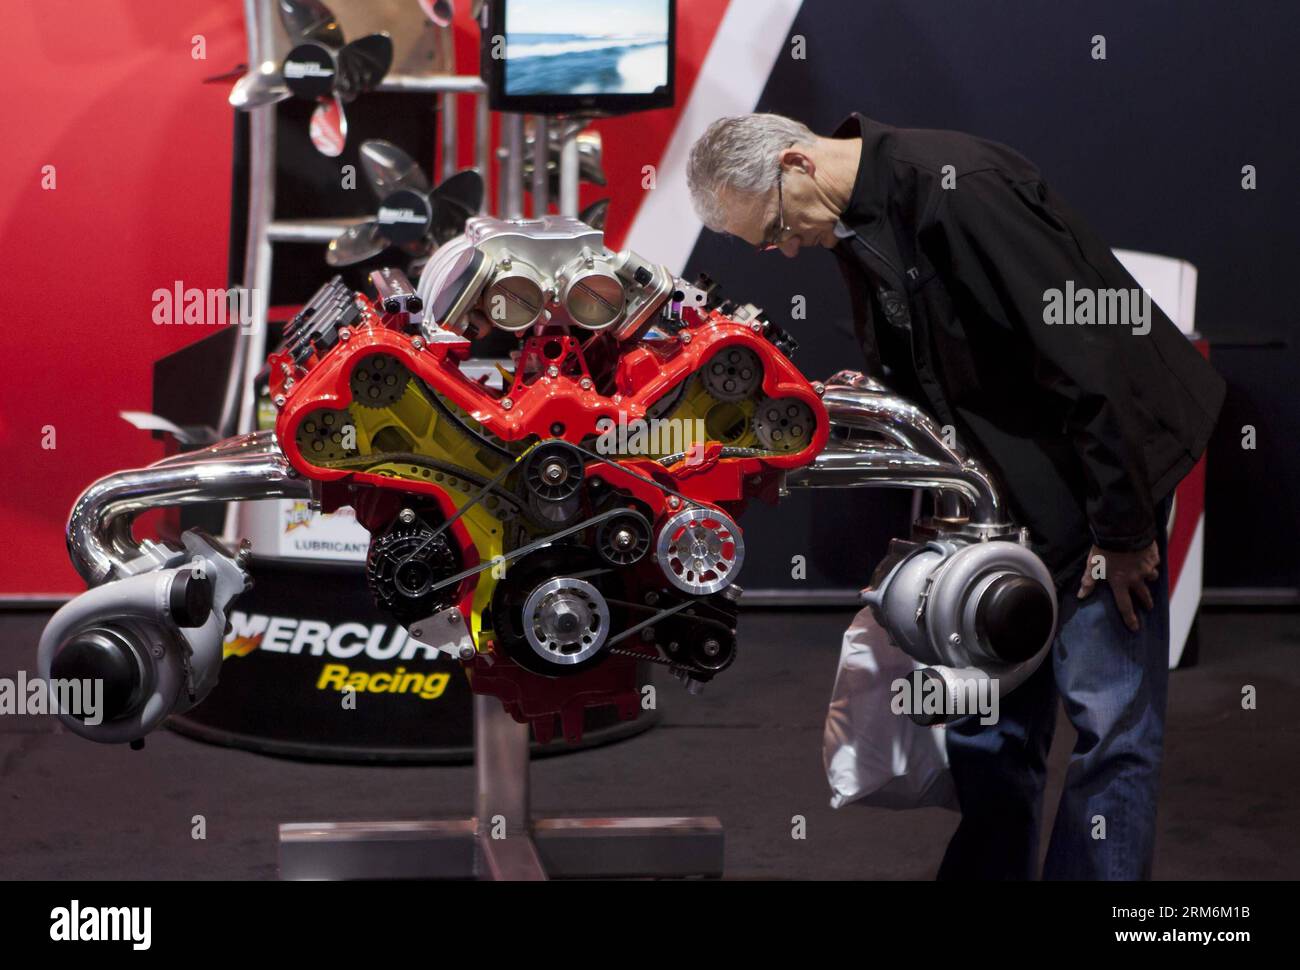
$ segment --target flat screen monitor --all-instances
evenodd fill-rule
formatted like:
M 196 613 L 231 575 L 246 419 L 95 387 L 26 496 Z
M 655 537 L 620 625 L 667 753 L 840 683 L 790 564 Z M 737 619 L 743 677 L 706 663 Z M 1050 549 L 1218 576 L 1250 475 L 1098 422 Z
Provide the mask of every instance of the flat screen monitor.
M 492 109 L 535 114 L 613 114 L 671 106 L 674 96 L 675 0 L 490 0 L 482 40 L 481 62 Z

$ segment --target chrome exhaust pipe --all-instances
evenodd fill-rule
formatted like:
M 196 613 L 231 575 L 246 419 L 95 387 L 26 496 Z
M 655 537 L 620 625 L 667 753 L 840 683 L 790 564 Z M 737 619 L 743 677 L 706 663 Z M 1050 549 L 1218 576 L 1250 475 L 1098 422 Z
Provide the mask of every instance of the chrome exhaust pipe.
M 895 487 L 935 489 L 958 502 L 941 510 L 941 518 L 949 520 L 964 519 L 975 525 L 1000 528 L 1011 528 L 1003 502 L 991 478 L 977 462 L 969 461 L 959 465 L 937 460 L 900 447 L 885 445 L 857 445 L 851 442 L 833 441 L 809 465 L 788 472 L 785 483 L 787 487 Z
M 810 465 L 787 473 L 786 487 L 856 487 L 885 486 L 934 489 L 938 494 L 936 514 L 943 521 L 963 520 L 970 525 L 993 530 L 1011 529 L 1011 521 L 996 483 L 990 472 L 955 443 L 949 444 L 933 419 L 916 405 L 890 392 L 884 385 L 859 372 L 840 371 L 827 381 L 821 398 L 833 428 L 854 432 L 868 432 L 873 438 L 834 438 Z
M 278 449 L 275 433 L 268 430 L 237 435 L 217 442 L 204 448 L 172 455 L 153 463 L 150 467 L 157 467 L 197 461 L 217 457 L 236 457 L 247 455 L 275 453 Z
M 125 470 L 102 478 L 85 490 L 75 503 L 67 527 L 67 545 L 73 565 L 90 587 L 142 571 L 137 561 L 147 554 L 155 559 L 154 569 L 168 554 L 154 543 L 137 541 L 132 534 L 132 523 L 142 512 L 156 508 L 203 503 L 282 498 L 301 498 L 310 496 L 310 484 L 292 469 L 271 432 L 234 437 L 191 455 L 173 456 L 141 469 Z
M 941 430 L 927 414 L 914 404 L 891 393 L 886 386 L 863 374 L 851 371 L 840 371 L 826 383 L 823 400 L 833 423 L 873 431 L 894 441 L 898 446 L 940 461 L 961 464 L 968 456 L 956 445 L 950 446 L 944 441 Z

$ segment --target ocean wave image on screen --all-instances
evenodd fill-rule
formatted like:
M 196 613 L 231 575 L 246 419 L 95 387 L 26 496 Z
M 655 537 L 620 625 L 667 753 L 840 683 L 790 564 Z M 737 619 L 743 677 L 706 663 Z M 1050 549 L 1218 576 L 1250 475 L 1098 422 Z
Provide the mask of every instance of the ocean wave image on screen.
M 547 0 L 543 2 L 515 2 L 507 7 L 505 30 L 505 90 L 508 95 L 569 95 L 648 94 L 669 83 L 668 3 L 663 0 Z
M 667 43 L 663 37 L 630 36 L 626 37 L 592 36 L 567 33 L 513 35 L 507 37 L 507 92 L 512 95 L 545 94 L 589 94 L 648 93 L 667 83 Z

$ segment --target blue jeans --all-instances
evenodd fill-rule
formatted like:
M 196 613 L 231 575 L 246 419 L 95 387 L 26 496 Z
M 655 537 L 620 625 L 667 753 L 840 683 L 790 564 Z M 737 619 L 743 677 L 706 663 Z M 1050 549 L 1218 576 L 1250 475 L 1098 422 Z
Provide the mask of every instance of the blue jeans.
M 1169 636 L 1167 552 L 1164 526 L 1169 509 L 1169 500 L 1158 504 L 1159 581 L 1149 584 L 1155 606 L 1148 612 L 1135 602 L 1141 630 L 1134 634 L 1124 625 L 1108 585 L 1101 581 L 1085 601 L 1076 596 L 1082 573 L 1057 591 L 1060 603 L 1058 632 L 1050 656 L 1026 682 L 1000 700 L 1000 718 L 984 727 L 974 715 L 955 721 L 947 727 L 947 750 L 963 816 L 940 866 L 939 879 L 1031 879 L 1036 878 L 1047 758 L 1055 725 L 1058 692 L 1077 735 L 1044 864 L 1044 879 L 1149 879 L 1153 855 L 1159 772 L 1161 767 L 1168 678 Z

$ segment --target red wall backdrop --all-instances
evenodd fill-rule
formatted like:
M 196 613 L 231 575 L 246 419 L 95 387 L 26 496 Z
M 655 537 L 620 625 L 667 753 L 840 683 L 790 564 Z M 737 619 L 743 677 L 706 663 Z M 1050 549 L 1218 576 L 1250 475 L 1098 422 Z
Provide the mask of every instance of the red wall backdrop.
M 246 58 L 241 4 L 238 0 L 29 0 L 8 5 L 3 39 L 7 86 L 1 118 L 6 145 L 0 156 L 0 223 L 6 376 L 0 383 L 0 537 L 0 596 L 72 592 L 82 585 L 68 563 L 62 536 L 67 513 L 77 494 L 97 476 L 159 458 L 161 445 L 117 417 L 121 410 L 149 410 L 152 361 L 204 336 L 191 327 L 154 325 L 152 293 L 181 279 L 186 287 L 224 287 L 229 224 L 232 121 L 225 85 L 204 85 L 202 78 L 224 72 Z M 661 111 L 600 122 L 612 196 L 609 241 L 617 248 L 641 198 L 641 168 L 659 161 L 677 113 Z M 679 4 L 678 101 L 684 103 L 728 0 L 691 0 Z M 477 71 L 477 27 L 463 21 L 456 26 L 459 71 Z M 42 188 L 43 166 L 54 166 L 55 188 Z M 206 58 L 194 58 L 195 36 L 203 37 Z M 586 190 L 584 202 L 605 193 Z

